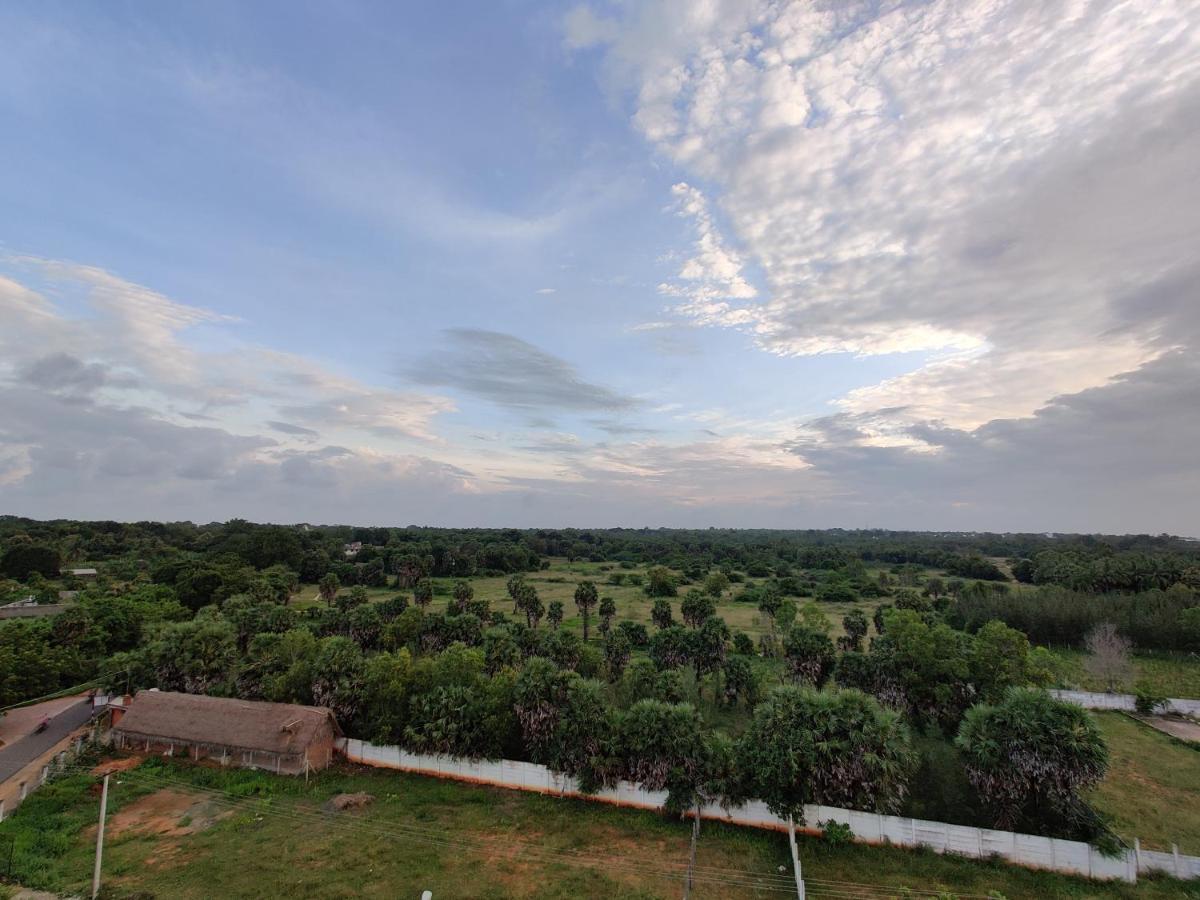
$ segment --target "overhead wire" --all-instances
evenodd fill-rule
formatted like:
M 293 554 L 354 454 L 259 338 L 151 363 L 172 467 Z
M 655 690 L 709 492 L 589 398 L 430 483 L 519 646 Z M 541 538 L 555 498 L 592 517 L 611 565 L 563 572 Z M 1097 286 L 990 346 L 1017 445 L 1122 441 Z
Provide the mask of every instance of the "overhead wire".
M 218 789 L 200 787 L 192 783 L 130 770 L 116 774 L 138 777 L 153 786 L 194 791 L 233 808 L 262 813 L 300 824 L 317 824 L 347 833 L 370 832 L 377 836 L 406 839 L 422 843 L 480 851 L 492 857 L 502 854 L 549 864 L 561 863 L 603 867 L 605 871 L 681 880 L 686 876 L 680 864 L 668 863 L 631 861 L 629 857 L 609 857 L 590 855 L 583 851 L 556 850 L 519 841 L 455 838 L 445 833 L 417 827 L 393 824 L 386 828 L 370 823 L 332 819 L 317 812 L 268 808 L 250 798 L 236 798 Z M 695 881 L 709 884 L 785 893 L 795 892 L 793 877 L 704 866 L 694 877 Z
M 686 864 L 632 859 L 628 856 L 612 857 L 566 848 L 554 849 L 513 838 L 471 838 L 457 837 L 445 831 L 402 823 L 389 823 L 386 827 L 360 820 L 335 820 L 314 810 L 265 808 L 270 798 L 239 798 L 222 789 L 199 785 L 187 780 L 131 768 L 116 774 L 145 781 L 164 789 L 172 788 L 200 793 L 234 808 L 249 809 L 299 823 L 316 823 L 343 831 L 368 831 L 378 836 L 405 839 L 427 844 L 475 850 L 492 857 L 502 854 L 511 857 L 519 853 L 540 862 L 603 866 L 605 870 L 679 880 L 686 879 Z M 795 891 L 794 876 L 698 865 L 694 869 L 694 881 L 790 894 Z M 898 890 L 915 897 L 940 897 L 943 891 L 907 887 L 898 889 L 864 883 L 805 877 L 805 885 L 813 888 L 808 895 L 814 897 L 857 898 L 861 900 L 894 897 Z M 963 900 L 987 900 L 987 895 L 955 893 Z M 84 771 L 86 767 L 72 766 L 75 770 Z

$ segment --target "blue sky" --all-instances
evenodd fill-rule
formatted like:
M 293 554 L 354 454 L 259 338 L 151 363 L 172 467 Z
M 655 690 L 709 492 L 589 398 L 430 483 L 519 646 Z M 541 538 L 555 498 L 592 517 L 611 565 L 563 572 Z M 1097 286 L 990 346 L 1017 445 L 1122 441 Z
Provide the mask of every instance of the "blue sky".
M 1187 3 L 1093 7 L 1050 17 L 1011 3 L 814 5 L 683 1 L 569 6 L 520 2 L 406 7 L 383 3 L 5 4 L 0 17 L 0 313 L 9 324 L 0 340 L 0 509 L 29 515 L 451 524 L 860 526 L 1192 531 L 1198 478 L 1185 458 L 1198 382 L 1188 351 L 1198 322 L 1187 274 L 1196 266 L 1197 19 Z M 1162 419 L 1132 427 L 1124 402 Z M 1104 458 L 1077 465 L 1104 433 Z

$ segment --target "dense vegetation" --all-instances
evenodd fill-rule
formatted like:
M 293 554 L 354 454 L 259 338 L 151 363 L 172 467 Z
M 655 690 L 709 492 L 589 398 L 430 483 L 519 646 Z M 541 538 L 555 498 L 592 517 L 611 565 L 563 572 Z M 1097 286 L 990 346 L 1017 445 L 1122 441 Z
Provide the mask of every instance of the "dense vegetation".
M 78 592 L 72 607 L 57 617 L 0 623 L 0 707 L 97 678 L 118 691 L 144 687 L 329 706 L 349 734 L 422 752 L 530 759 L 577 777 L 591 790 L 623 778 L 669 793 L 669 807 L 681 810 L 705 798 L 762 797 L 778 812 L 796 814 L 809 801 L 885 811 L 898 809 L 918 768 L 915 740 L 958 738 L 961 770 L 997 823 L 1092 835 L 1102 828 L 1080 797 L 1105 771 L 1103 741 L 1081 748 L 1088 718 L 1036 689 L 1053 681 L 1054 659 L 1032 643 L 1079 643 L 1100 624 L 1112 624 L 1112 639 L 1161 648 L 1200 649 L 1195 547 L 1172 538 L 1066 538 L 873 532 L 454 530 L 170 523 L 41 523 L 0 518 L 0 591 L 9 598 L 54 599 L 62 588 Z M 547 603 L 537 590 L 553 558 L 588 561 L 596 575 Z M 625 618 L 606 589 L 645 596 L 651 626 Z M 1004 748 L 995 735 L 1012 719 L 1030 725 L 1021 747 Z M 757 641 L 726 621 L 738 609 L 751 609 L 760 625 Z M 1057 769 L 1052 796 L 1015 759 Z M 504 582 L 506 602 L 476 596 L 475 585 L 485 576 Z M 59 576 L 56 566 L 98 567 L 95 581 Z M 1100 596 L 1080 590 L 1081 573 L 1105 573 Z M 836 641 L 827 609 L 842 612 Z M 1133 589 L 1114 589 L 1119 572 Z M 302 589 L 314 599 L 292 603 Z

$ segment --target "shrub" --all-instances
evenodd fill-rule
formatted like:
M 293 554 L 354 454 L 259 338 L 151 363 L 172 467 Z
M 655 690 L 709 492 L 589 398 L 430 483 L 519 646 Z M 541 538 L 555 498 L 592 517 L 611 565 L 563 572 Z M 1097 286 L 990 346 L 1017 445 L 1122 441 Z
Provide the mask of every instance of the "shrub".
M 1147 682 L 1138 682 L 1135 688 L 1135 708 L 1141 715 L 1153 715 L 1164 710 L 1169 703 L 1169 699 Z
M 850 825 L 830 819 L 823 822 L 818 823 L 822 831 L 822 837 L 825 842 L 834 846 L 841 846 L 853 842 L 854 834 Z

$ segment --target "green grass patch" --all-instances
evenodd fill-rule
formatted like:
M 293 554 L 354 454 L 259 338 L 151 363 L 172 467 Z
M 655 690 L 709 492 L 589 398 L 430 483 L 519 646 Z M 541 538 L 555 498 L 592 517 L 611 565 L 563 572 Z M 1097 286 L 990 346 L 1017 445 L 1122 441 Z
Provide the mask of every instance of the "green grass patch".
M 1091 796 L 1092 805 L 1110 818 L 1113 829 L 1130 843 L 1137 836 L 1147 848 L 1169 850 L 1172 842 L 1177 843 L 1184 854 L 1200 855 L 1200 752 L 1120 713 L 1108 712 L 1095 714 L 1111 750 L 1108 776 Z
M 112 779 L 104 882 L 117 898 L 144 891 L 156 897 L 412 897 L 429 888 L 437 898 L 678 897 L 681 884 L 632 869 L 632 862 L 655 867 L 686 860 L 691 825 L 654 813 L 382 771 L 342 766 L 305 780 L 237 770 L 222 770 L 157 759 Z M 889 848 L 834 846 L 806 837 L 800 846 L 806 875 L 814 897 L 838 890 L 831 882 L 881 885 L 903 896 L 904 888 L 976 894 L 998 891 L 1009 898 L 1133 898 L 1200 897 L 1200 888 L 1160 880 L 1133 886 L 1096 883 L 999 864 Z M 97 802 L 95 779 L 80 774 L 48 784 L 0 827 L 0 834 L 17 836 L 24 884 L 49 890 L 83 892 L 89 883 Z M 707 822 L 702 825 L 697 863 L 769 878 L 790 862 L 785 838 L 780 834 Z M 228 792 L 240 799 L 199 830 L 183 834 L 157 824 L 176 806 L 206 802 L 203 787 Z M 751 888 L 697 883 L 694 898 L 779 896 Z M 363 791 L 376 799 L 362 810 L 334 813 L 326 805 L 334 794 Z M 498 841 L 499 852 L 438 843 L 440 834 Z M 596 867 L 567 862 L 572 851 L 620 860 Z M 556 853 L 551 860 L 536 859 L 505 841 L 527 842 Z
M 1138 651 L 1132 657 L 1134 675 L 1128 688 L 1131 693 L 1135 682 L 1144 681 L 1165 696 L 1180 698 L 1200 698 L 1200 660 L 1195 655 L 1162 651 Z M 1105 691 L 1105 685 L 1092 677 L 1087 671 L 1085 665 L 1086 653 L 1075 649 L 1055 648 L 1053 652 L 1061 667 L 1059 673 L 1063 686 L 1092 691 Z

